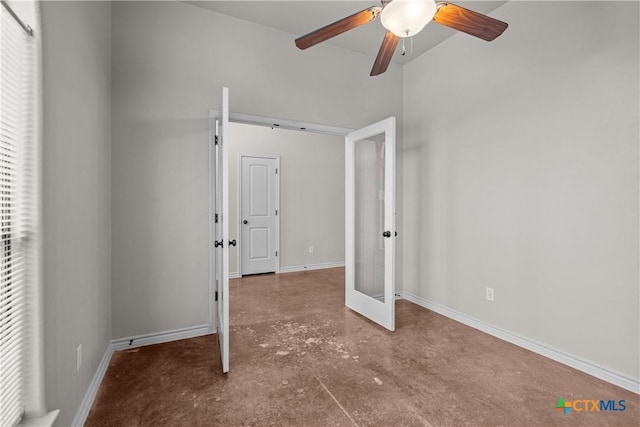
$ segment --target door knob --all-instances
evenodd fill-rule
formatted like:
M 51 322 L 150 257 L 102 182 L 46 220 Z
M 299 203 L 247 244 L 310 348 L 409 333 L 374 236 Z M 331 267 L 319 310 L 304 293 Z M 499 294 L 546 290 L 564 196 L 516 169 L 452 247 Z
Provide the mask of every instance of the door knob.
M 391 233 L 390 231 L 387 231 L 383 232 L 383 237 L 391 237 Z
M 249 221 L 245 220 L 244 219 L 243 224 L 247 225 L 245 224 L 248 224 L 248 222 Z

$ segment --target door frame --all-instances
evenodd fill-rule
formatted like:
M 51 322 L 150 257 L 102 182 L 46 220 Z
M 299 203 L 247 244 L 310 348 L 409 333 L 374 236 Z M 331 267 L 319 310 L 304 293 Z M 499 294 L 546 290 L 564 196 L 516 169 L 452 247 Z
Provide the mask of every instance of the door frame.
M 311 122 L 307 122 L 232 112 L 230 110 L 229 115 L 229 122 L 261 126 L 273 128 L 276 127 L 304 132 L 318 133 L 343 137 L 356 129 L 319 124 Z M 215 333 L 217 324 L 216 320 L 217 316 L 216 305 L 214 300 L 215 288 L 215 281 L 217 272 L 211 265 L 211 255 L 209 255 L 209 272 L 208 283 L 209 293 L 208 297 L 209 303 L 209 333 Z M 219 113 L 218 109 L 208 109 L 208 125 L 209 123 L 208 142 L 210 148 L 215 142 L 215 120 Z M 210 235 L 215 213 L 214 206 L 210 201 L 208 215 Z M 210 252 L 212 239 L 210 238 L 208 242 Z M 209 166 L 209 173 L 211 173 L 211 163 Z M 211 201 L 212 194 L 209 194 L 209 198 Z
M 275 272 L 277 275 L 280 271 L 280 218 L 281 214 L 280 203 L 280 175 L 281 171 L 279 155 L 268 155 L 245 153 L 238 153 L 237 164 L 237 215 L 235 219 L 238 227 L 239 235 L 236 252 L 238 276 L 242 277 L 243 273 L 242 266 L 242 246 L 245 238 L 243 229 L 240 224 L 242 216 L 242 158 L 247 157 L 271 159 L 276 160 L 276 168 L 278 172 L 276 174 L 276 209 L 278 213 L 276 216 L 276 250 L 278 254 L 276 257 L 276 265 Z

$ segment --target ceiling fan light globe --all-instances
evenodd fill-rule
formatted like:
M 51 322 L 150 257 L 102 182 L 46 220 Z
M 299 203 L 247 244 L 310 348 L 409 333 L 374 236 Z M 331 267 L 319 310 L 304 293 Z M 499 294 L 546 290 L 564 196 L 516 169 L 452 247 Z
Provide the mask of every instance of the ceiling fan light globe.
M 435 0 L 394 0 L 385 6 L 381 14 L 381 22 L 384 27 L 398 37 L 409 37 L 414 35 L 421 31 L 427 23 L 432 20 L 437 10 Z

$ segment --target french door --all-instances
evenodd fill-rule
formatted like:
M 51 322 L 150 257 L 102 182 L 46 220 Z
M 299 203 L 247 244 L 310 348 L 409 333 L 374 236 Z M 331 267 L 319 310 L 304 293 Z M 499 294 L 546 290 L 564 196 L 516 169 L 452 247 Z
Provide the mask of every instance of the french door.
M 395 330 L 395 181 L 395 135 L 396 121 L 395 117 L 391 117 L 350 133 L 346 135 L 345 170 L 345 228 L 346 232 L 345 275 L 345 305 L 391 331 Z
M 213 292 L 210 297 L 214 299 L 214 310 L 212 322 L 215 323 L 220 349 L 223 373 L 227 373 L 229 369 L 229 245 L 235 245 L 235 240 L 230 241 L 228 220 L 229 212 L 228 148 L 229 144 L 229 89 L 225 87 L 222 91 L 222 97 L 221 106 L 215 118 L 214 137 L 210 143 L 210 211 L 210 280 L 212 284 Z

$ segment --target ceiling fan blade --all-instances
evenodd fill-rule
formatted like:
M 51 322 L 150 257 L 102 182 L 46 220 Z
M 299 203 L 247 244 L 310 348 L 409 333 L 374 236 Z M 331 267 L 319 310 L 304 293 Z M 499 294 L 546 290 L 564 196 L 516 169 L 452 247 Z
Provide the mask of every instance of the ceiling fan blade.
M 492 41 L 503 33 L 509 24 L 456 5 L 445 2 L 437 2 L 438 9 L 433 19 L 436 23 L 458 30 L 487 41 Z
M 391 32 L 387 31 L 384 38 L 370 74 L 370 76 L 380 75 L 386 71 L 391 60 L 400 38 L 395 35 Z
M 295 40 L 296 46 L 301 49 L 306 49 L 319 43 L 352 29 L 368 23 L 378 18 L 382 10 L 381 6 L 373 6 L 316 30 L 310 33 L 300 37 Z

